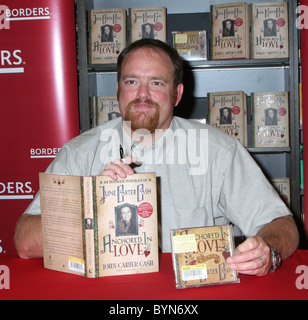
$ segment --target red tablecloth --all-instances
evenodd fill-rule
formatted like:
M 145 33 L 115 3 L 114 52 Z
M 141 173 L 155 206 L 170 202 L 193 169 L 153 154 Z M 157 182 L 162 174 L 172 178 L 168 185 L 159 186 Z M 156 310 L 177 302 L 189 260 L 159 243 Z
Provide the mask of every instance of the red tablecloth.
M 291 258 L 284 262 L 280 270 L 263 277 L 249 276 L 240 275 L 241 282 L 237 284 L 232 284 L 185 289 L 176 289 L 171 258 L 171 254 L 162 254 L 160 261 L 160 272 L 156 273 L 139 275 L 110 277 L 91 279 L 44 269 L 42 259 L 28 260 L 22 260 L 16 257 L 0 257 L 0 264 L 8 267 L 10 271 L 10 289 L 0 289 L 0 300 L 9 299 L 82 299 L 123 300 L 201 300 L 224 299 L 308 299 L 308 289 L 297 289 L 296 281 L 299 276 L 303 284 L 305 279 L 308 288 L 308 272 L 297 274 L 296 270 L 298 266 L 303 265 L 308 266 L 308 251 L 298 250 Z

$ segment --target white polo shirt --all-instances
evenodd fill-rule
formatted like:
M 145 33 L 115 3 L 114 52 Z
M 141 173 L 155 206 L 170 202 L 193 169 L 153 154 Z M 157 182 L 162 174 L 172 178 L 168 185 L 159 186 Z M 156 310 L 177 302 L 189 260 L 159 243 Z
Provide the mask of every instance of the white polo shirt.
M 46 172 L 50 173 L 76 175 L 80 176 L 99 175 L 104 169 L 108 162 L 120 158 L 119 147 L 122 146 L 125 154 L 136 156 L 140 163 L 134 168 L 135 172 L 155 172 L 158 178 L 158 189 L 159 227 L 162 252 L 170 252 L 170 229 L 227 224 L 231 222 L 246 236 L 253 236 L 266 224 L 279 217 L 291 215 L 291 213 L 264 175 L 254 160 L 244 147 L 235 139 L 216 128 L 190 120 L 174 117 L 169 129 L 153 144 L 146 148 L 132 140 L 123 129 L 121 117 L 88 131 L 65 144 Z M 39 215 L 40 211 L 39 193 L 24 213 Z

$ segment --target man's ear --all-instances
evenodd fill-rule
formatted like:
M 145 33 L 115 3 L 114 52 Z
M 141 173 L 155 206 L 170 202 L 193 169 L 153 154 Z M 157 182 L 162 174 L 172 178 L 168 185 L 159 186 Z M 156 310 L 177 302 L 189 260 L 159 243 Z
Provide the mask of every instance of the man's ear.
M 177 86 L 176 91 L 176 96 L 174 100 L 175 103 L 174 104 L 175 108 L 178 105 L 182 97 L 184 90 L 184 85 L 181 83 Z
M 117 81 L 117 83 L 116 90 L 117 100 L 119 100 L 119 85 Z

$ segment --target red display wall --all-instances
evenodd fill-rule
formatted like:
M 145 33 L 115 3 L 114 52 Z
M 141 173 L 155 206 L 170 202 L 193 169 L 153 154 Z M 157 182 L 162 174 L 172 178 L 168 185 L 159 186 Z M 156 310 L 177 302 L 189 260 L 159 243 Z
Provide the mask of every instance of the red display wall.
M 301 39 L 300 43 L 301 47 L 301 54 L 302 76 L 302 101 L 303 123 L 303 145 L 304 173 L 304 177 L 305 185 L 308 185 L 308 124 L 307 126 L 308 120 L 308 0 L 301 1 L 301 6 L 298 10 L 299 17 L 298 20 L 301 23 L 298 25 L 301 29 Z M 305 222 L 306 244 L 308 245 L 308 208 L 308 196 L 307 191 L 304 198 L 305 216 Z
M 0 6 L 0 136 L 0 255 L 15 253 L 13 238 L 15 225 L 18 219 L 30 203 L 38 190 L 38 173 L 45 170 L 56 155 L 63 144 L 79 134 L 79 125 L 76 56 L 74 0 L 27 0 L 9 0 Z

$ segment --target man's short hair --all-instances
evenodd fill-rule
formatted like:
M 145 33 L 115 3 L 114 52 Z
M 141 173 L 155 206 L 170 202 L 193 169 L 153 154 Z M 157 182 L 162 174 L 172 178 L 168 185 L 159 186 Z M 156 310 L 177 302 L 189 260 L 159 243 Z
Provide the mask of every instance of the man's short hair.
M 120 80 L 121 74 L 121 69 L 123 62 L 128 55 L 132 52 L 138 49 L 143 48 L 151 48 L 151 49 L 165 52 L 170 58 L 174 68 L 174 85 L 176 86 L 183 82 L 183 62 L 182 58 L 178 54 L 177 50 L 171 47 L 166 43 L 156 39 L 141 39 L 134 42 L 124 49 L 120 54 L 118 58 L 117 65 L 118 81 Z

